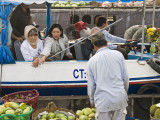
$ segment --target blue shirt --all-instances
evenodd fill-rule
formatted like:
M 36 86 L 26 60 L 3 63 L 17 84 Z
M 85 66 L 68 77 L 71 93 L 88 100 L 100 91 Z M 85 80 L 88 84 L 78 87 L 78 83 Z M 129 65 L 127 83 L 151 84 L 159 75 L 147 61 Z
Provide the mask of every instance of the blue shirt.
M 88 90 L 88 94 L 90 99 L 90 103 L 93 104 L 95 104 L 96 109 L 101 112 L 105 112 L 112 111 L 120 109 L 125 109 L 127 105 L 127 101 L 128 97 L 127 96 L 127 92 L 129 84 L 128 73 L 127 75 L 126 67 L 123 55 L 118 51 L 114 50 L 111 50 L 106 47 L 99 49 L 96 53 L 89 61 L 87 67 Z
M 10 45 L 11 45 L 11 38 L 12 28 L 9 20 L 8 23 L 8 40 L 7 44 Z M 1 27 L 2 19 L 0 17 L 0 29 Z M 1 32 L 0 34 L 0 45 L 1 43 Z
M 113 35 L 106 31 L 107 30 L 102 30 L 102 32 L 105 36 L 105 38 L 108 42 L 119 43 L 125 43 L 126 41 L 127 40 Z M 108 44 L 108 48 L 112 49 L 116 49 L 117 47 L 117 45 Z

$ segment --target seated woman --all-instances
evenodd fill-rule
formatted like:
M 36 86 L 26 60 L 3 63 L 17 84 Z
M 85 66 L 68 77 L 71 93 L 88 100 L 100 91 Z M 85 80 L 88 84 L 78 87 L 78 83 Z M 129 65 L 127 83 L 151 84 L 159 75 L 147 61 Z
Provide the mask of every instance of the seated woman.
M 26 26 L 24 31 L 25 41 L 24 40 L 21 46 L 21 51 L 25 61 L 34 61 L 39 62 L 38 60 L 38 56 L 42 53 L 43 49 L 43 43 L 38 37 L 38 33 L 37 28 L 32 25 L 27 25 L 29 26 Z
M 38 57 L 40 58 L 39 63 L 40 64 L 44 63 L 46 60 L 46 59 L 50 61 L 55 60 L 61 60 L 65 58 L 69 59 L 73 59 L 72 54 L 68 48 L 66 51 L 65 51 L 61 53 L 50 59 L 47 59 L 47 57 L 49 57 L 69 47 L 69 44 L 68 39 L 64 33 L 63 35 L 63 30 L 61 26 L 58 24 L 53 24 L 50 29 L 47 37 L 45 38 L 44 43 L 44 49 L 40 56 Z M 37 67 L 38 65 L 38 64 L 33 62 L 33 66 Z

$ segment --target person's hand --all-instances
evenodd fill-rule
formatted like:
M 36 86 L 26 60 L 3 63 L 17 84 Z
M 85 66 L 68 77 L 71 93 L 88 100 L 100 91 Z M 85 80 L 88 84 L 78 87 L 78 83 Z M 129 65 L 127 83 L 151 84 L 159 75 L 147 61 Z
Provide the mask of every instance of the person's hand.
M 1 24 L 0 33 L 4 28 L 4 24 Z
M 24 40 L 25 40 L 24 34 L 21 38 Z
M 17 41 L 18 39 L 21 43 L 25 40 L 21 37 L 17 37 Z
M 132 39 L 128 39 L 128 40 L 125 41 L 127 42 L 132 42 L 133 40 Z
M 122 46 L 122 44 L 120 44 L 116 46 L 118 47 L 116 48 L 121 48 Z
M 43 64 L 45 62 L 46 58 L 46 56 L 41 56 L 43 57 L 39 60 L 39 64 Z
M 33 65 L 34 67 L 38 67 L 39 61 L 39 59 L 37 57 L 35 60 L 34 58 Z

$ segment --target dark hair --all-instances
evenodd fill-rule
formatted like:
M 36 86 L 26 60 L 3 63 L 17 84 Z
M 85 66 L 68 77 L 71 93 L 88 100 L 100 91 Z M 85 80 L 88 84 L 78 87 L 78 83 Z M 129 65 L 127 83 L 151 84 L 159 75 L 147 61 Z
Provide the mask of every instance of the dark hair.
M 98 47 L 101 47 L 106 45 L 107 43 L 107 42 L 103 33 L 101 32 L 97 33 L 97 34 L 92 36 L 91 39 L 92 44 L 93 44 Z
M 95 22 L 97 27 L 101 27 L 104 23 L 105 25 L 107 20 L 105 17 L 101 16 L 97 17 Z
M 107 43 L 107 41 L 105 40 L 98 40 L 100 41 L 95 41 L 93 44 L 98 47 L 101 47 L 106 45 Z
M 57 28 L 62 32 L 60 36 L 61 37 L 63 38 L 63 30 L 60 24 L 53 24 L 50 29 L 48 33 L 48 34 L 49 37 L 53 37 L 52 34 L 53 29 L 56 28 Z

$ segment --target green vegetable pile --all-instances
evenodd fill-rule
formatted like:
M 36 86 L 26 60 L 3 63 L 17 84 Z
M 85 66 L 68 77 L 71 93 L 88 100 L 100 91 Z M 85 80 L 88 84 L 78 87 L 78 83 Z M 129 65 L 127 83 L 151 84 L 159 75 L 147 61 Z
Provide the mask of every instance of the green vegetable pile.
M 150 113 L 151 117 L 158 119 L 160 118 L 160 103 L 156 104 L 155 104 L 150 107 Z
M 91 120 L 95 119 L 95 115 L 96 109 L 94 108 L 85 108 L 81 110 L 77 110 L 76 113 L 77 117 L 78 115 L 79 120 Z
M 52 7 L 74 7 L 83 6 L 90 5 L 90 3 L 87 3 L 83 1 L 78 2 L 74 3 L 73 2 L 69 0 L 70 1 L 65 2 L 57 1 L 52 4 Z
M 19 104 L 14 102 L 7 102 L 2 105 L 0 105 L 0 119 L 3 118 L 4 120 L 11 119 L 13 117 L 18 118 L 13 120 L 25 120 L 26 118 L 24 117 L 27 117 L 22 115 L 30 114 L 33 110 L 30 106 L 28 106 L 24 103 Z M 20 116 L 21 117 L 16 117 L 16 116 Z
M 75 120 L 75 117 L 72 113 L 63 111 L 58 111 L 58 110 L 54 112 L 49 112 L 49 113 L 45 111 L 39 114 L 37 117 L 38 120 L 52 120 L 50 119 L 55 120 Z

